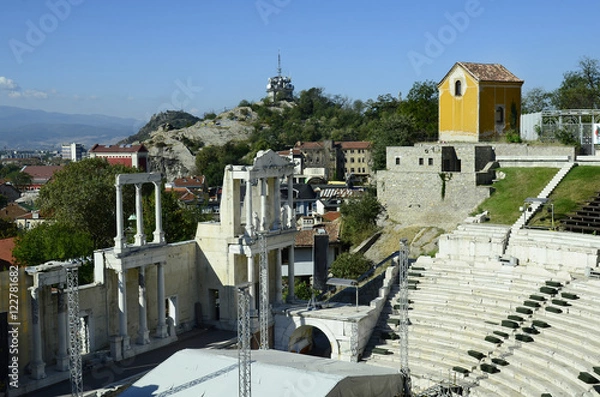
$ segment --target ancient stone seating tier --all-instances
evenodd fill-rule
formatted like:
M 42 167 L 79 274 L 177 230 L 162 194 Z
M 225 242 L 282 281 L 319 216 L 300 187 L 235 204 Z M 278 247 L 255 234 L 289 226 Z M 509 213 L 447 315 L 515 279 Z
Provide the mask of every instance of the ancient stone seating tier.
M 500 372 L 479 380 L 477 386 L 471 389 L 471 396 L 509 396 L 516 395 L 587 396 L 597 395 L 600 388 L 600 358 L 597 353 L 600 348 L 600 340 L 596 337 L 600 323 L 600 280 L 592 279 L 577 279 L 560 286 L 552 287 L 557 293 L 548 296 L 541 306 L 525 323 L 544 325 L 535 327 L 537 333 L 532 335 L 533 342 L 519 344 L 503 357 L 510 365 L 501 368 Z M 552 307 L 557 310 L 545 310 Z
M 498 366 L 490 360 L 512 352 L 511 348 L 520 343 L 517 338 L 529 337 L 522 330 L 530 319 L 531 315 L 518 312 L 532 313 L 541 309 L 537 307 L 530 308 L 525 305 L 540 306 L 530 298 L 549 282 L 561 286 L 568 280 L 540 267 L 504 266 L 496 262 L 469 263 L 462 261 L 422 257 L 409 270 L 410 290 L 409 363 L 414 383 L 426 387 L 430 382 L 447 380 L 449 376 L 468 383 L 478 378 L 490 378 L 494 376 L 483 371 L 497 371 Z M 385 338 L 374 337 L 372 346 L 385 350 L 365 350 L 365 358 L 370 364 L 400 366 L 400 341 L 398 336 L 390 337 L 398 330 L 399 318 L 397 300 L 399 293 L 394 291 L 385 319 L 380 319 L 378 326 L 379 335 L 385 333 Z M 513 382 L 489 381 L 495 391 L 504 390 L 506 395 L 517 395 Z M 505 321 L 508 325 L 514 324 L 516 329 L 506 327 Z M 519 323 L 507 319 L 516 318 Z
M 592 201 L 585 205 L 574 213 L 569 215 L 560 222 L 566 231 L 589 234 L 600 235 L 600 193 L 592 200 Z

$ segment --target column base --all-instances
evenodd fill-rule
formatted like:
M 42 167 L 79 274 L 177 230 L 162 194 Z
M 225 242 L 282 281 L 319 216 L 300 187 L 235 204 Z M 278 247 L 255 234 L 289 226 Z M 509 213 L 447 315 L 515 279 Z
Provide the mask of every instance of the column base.
M 121 337 L 124 339 L 122 341 L 122 349 L 123 353 L 131 349 L 130 342 L 130 337 L 127 335 Z
M 57 357 L 56 362 L 56 370 L 60 372 L 64 372 L 69 370 L 70 360 L 69 356 L 65 355 Z
M 123 359 L 122 348 L 122 342 L 123 338 L 120 336 L 112 336 L 110 339 L 110 347 L 111 355 L 114 361 L 120 361 Z
M 31 370 L 31 377 L 36 380 L 44 379 L 47 376 L 45 372 L 45 363 L 42 361 L 38 362 L 33 362 L 30 364 Z
M 147 330 L 140 332 L 137 339 L 137 344 L 143 345 L 146 344 L 150 343 L 149 331 Z
M 161 324 L 163 325 L 158 325 L 157 327 L 155 336 L 158 338 L 166 338 L 168 335 L 167 327 L 166 324 Z
M 167 241 L 165 241 L 165 236 L 164 232 L 156 232 L 156 230 L 153 234 L 153 243 L 156 244 L 163 244 Z

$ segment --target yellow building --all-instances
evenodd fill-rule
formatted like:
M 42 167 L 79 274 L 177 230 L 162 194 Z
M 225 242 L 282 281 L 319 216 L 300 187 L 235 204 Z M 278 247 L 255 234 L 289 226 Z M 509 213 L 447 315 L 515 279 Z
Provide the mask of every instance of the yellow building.
M 441 81 L 438 85 L 439 95 L 439 141 L 468 142 L 488 141 L 497 138 L 510 129 L 519 130 L 519 122 L 521 107 L 521 87 L 523 82 L 503 66 L 499 64 L 492 64 L 457 62 Z

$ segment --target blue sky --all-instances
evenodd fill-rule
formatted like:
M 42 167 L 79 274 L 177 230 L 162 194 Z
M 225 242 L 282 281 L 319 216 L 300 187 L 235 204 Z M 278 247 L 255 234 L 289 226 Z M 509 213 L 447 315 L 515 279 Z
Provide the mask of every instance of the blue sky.
M 597 0 L 567 2 L 478 0 L 414 1 L 390 0 L 363 1 L 319 0 L 10 0 L 0 4 L 0 104 L 68 113 L 96 113 L 147 120 L 152 114 L 166 108 L 183 109 L 199 116 L 208 111 L 218 111 L 235 106 L 243 99 L 255 101 L 264 97 L 267 78 L 276 74 L 277 52 L 281 49 L 283 73 L 291 76 L 297 91 L 322 86 L 326 93 L 364 100 L 386 93 L 406 95 L 415 81 L 432 80 L 439 81 L 456 61 L 501 63 L 525 82 L 524 89 L 540 86 L 548 90 L 558 88 L 564 72 L 575 69 L 581 56 L 599 58 L 598 33 L 600 4 Z

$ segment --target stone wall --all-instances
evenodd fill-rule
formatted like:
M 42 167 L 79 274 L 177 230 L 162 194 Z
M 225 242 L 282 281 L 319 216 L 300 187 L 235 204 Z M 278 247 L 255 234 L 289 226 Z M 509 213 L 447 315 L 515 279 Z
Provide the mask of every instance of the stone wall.
M 379 201 L 385 206 L 389 218 L 402 224 L 411 224 L 429 226 L 434 226 L 446 229 L 453 227 L 467 217 L 484 200 L 490 196 L 490 187 L 482 186 L 476 186 L 476 173 L 445 173 L 444 178 L 437 172 L 427 174 L 423 173 L 405 173 L 386 171 L 379 171 L 377 175 L 377 189 Z
M 575 158 L 576 152 L 574 147 L 559 145 L 532 145 L 524 143 L 525 144 L 512 144 L 494 143 L 493 148 L 496 156 L 569 156 L 572 162 Z

